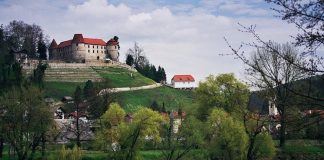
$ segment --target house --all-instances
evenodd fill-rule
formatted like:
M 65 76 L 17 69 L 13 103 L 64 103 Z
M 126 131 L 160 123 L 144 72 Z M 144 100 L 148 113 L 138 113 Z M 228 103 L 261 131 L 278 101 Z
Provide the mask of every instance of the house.
M 172 79 L 171 80 L 171 85 L 173 88 L 182 89 L 193 89 L 197 87 L 197 85 L 196 85 L 194 77 L 191 75 L 174 75 Z
M 54 119 L 65 119 L 65 112 L 62 107 L 60 107 L 57 109 L 56 110 L 54 113 Z
M 28 62 L 27 50 L 20 50 L 22 51 L 14 52 L 13 52 L 15 60 L 16 60 L 16 62 L 23 64 L 27 64 Z

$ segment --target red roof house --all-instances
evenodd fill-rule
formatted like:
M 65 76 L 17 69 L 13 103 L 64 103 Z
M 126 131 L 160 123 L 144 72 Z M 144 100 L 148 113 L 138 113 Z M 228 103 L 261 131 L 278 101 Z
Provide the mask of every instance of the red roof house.
M 196 88 L 196 85 L 194 77 L 191 75 L 174 75 L 172 79 L 171 80 L 171 84 L 173 88 L 186 89 L 191 89 Z

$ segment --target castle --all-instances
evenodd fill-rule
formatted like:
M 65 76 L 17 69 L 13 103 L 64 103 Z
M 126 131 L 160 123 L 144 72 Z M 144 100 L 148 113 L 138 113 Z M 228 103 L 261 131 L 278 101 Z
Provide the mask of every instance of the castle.
M 118 61 L 119 55 L 118 51 L 120 48 L 117 35 L 113 38 L 106 42 L 101 39 L 88 38 L 84 38 L 82 34 L 74 34 L 73 39 L 61 42 L 58 46 L 54 38 L 50 44 L 49 51 L 49 60 L 80 63 L 93 62 L 105 61 L 110 59 L 114 61 Z

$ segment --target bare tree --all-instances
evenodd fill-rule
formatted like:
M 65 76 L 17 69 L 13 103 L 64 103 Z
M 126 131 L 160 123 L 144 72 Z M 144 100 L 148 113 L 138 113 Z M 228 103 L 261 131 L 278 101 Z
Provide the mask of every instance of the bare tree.
M 143 67 L 148 64 L 148 61 L 144 53 L 144 49 L 139 46 L 137 42 L 134 43 L 134 48 L 129 48 L 127 52 L 127 55 L 132 55 L 133 59 L 134 59 L 134 63 L 136 67 Z
M 300 46 L 304 46 L 312 51 L 313 51 L 320 47 L 324 45 L 324 0 L 311 0 L 307 1 L 295 0 L 265 0 L 268 2 L 276 5 L 278 8 L 271 8 L 277 12 L 282 19 L 287 21 L 290 23 L 294 23 L 302 32 L 298 34 L 295 38 L 296 40 L 296 44 Z
M 245 57 L 247 56 L 240 52 L 229 45 L 233 52 L 235 56 L 242 60 L 246 64 L 248 65 L 247 73 L 251 79 L 251 84 L 259 89 L 267 92 L 267 99 L 274 103 L 278 110 L 280 117 L 280 146 L 284 145 L 285 141 L 287 117 L 288 114 L 287 111 L 289 107 L 293 106 L 292 102 L 294 94 L 290 91 L 294 90 L 293 82 L 301 79 L 306 77 L 305 71 L 300 69 L 300 66 L 304 66 L 304 60 L 302 56 L 298 55 L 297 50 L 290 44 L 283 44 L 281 45 L 273 42 L 269 42 L 265 45 L 259 46 L 255 44 L 250 44 L 250 46 L 256 47 L 256 51 L 252 53 L 252 57 L 249 59 Z

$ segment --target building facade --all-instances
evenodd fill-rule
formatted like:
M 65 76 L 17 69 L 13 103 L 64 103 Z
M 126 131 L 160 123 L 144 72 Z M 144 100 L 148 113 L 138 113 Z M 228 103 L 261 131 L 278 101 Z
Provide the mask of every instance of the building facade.
M 173 88 L 184 89 L 192 89 L 197 87 L 196 82 L 195 84 L 195 80 L 192 75 L 174 75 L 174 76 L 171 80 L 171 84 Z
M 64 41 L 58 44 L 56 43 L 55 39 L 53 39 L 49 48 L 49 60 L 55 60 L 69 62 L 83 63 L 88 62 L 95 62 L 104 61 L 110 59 L 114 61 L 118 61 L 119 56 L 119 52 L 118 52 L 120 48 L 117 35 L 113 38 L 106 42 L 102 39 L 88 38 L 84 38 L 82 34 L 75 34 L 71 40 Z

